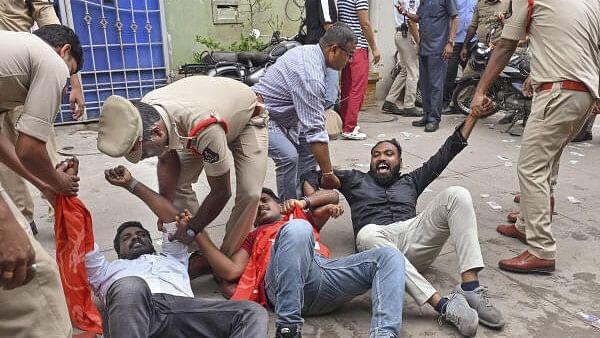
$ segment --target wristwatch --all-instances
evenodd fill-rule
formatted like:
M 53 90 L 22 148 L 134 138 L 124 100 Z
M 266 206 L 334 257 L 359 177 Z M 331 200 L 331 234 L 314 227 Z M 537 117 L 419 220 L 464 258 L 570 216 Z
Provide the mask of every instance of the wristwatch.
M 454 48 L 455 44 L 455 40 L 449 39 L 448 41 L 449 45 L 450 43 L 453 48 Z

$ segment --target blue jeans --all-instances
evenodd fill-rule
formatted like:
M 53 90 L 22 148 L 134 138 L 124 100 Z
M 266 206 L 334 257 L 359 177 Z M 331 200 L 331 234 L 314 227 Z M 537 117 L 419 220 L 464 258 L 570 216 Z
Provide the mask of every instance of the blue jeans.
M 268 155 L 275 162 L 277 193 L 282 200 L 295 199 L 302 195 L 300 188 L 300 178 L 305 172 L 316 169 L 316 162 L 309 145 L 303 136 L 298 137 L 299 141 L 287 134 L 285 130 L 279 126 L 275 121 L 269 121 L 269 134 Z
M 329 108 L 334 105 L 337 101 L 339 92 L 339 71 L 327 67 L 325 74 L 325 85 L 326 89 L 325 98 L 325 109 Z
M 285 325 L 301 327 L 304 321 L 301 315 L 316 315 L 328 313 L 372 288 L 372 314 L 370 337 L 400 337 L 405 281 L 404 257 L 396 248 L 380 248 L 366 251 L 338 259 L 329 259 L 314 253 L 315 241 L 311 225 L 304 220 L 295 219 L 289 222 L 280 231 L 272 247 L 271 260 L 265 278 L 265 286 L 268 298 L 275 308 L 277 326 Z

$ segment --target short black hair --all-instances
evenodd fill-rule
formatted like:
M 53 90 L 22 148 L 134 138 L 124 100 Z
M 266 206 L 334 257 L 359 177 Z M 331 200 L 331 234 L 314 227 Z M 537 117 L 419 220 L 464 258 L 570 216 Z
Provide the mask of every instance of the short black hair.
M 268 188 L 263 187 L 262 189 L 262 193 L 269 195 L 270 197 L 278 203 L 281 203 L 281 199 L 274 193 L 274 191 Z
M 126 229 L 130 227 L 136 227 L 142 229 L 149 238 L 151 237 L 149 231 L 143 227 L 143 226 L 140 222 L 136 221 L 130 221 L 123 223 L 118 227 L 117 232 L 113 241 L 114 248 L 118 256 L 119 254 L 120 256 L 120 236 L 122 232 Z
M 72 29 L 66 26 L 58 24 L 50 24 L 42 27 L 33 32 L 33 33 L 54 48 L 60 48 L 69 43 L 71 47 L 70 51 L 71 55 L 77 63 L 77 73 L 81 70 L 84 61 L 82 47 L 79 38 Z
M 356 43 L 357 39 L 355 34 L 351 28 L 346 24 L 341 22 L 337 22 L 332 25 L 320 39 L 318 44 L 323 48 L 336 44 L 344 47 L 351 43 Z
M 401 158 L 402 154 L 402 148 L 399 142 L 394 138 L 391 139 L 383 140 L 376 143 L 371 149 L 371 154 L 372 154 L 375 148 L 379 145 L 383 143 L 389 143 L 393 145 L 397 148 L 398 153 L 398 157 Z
M 140 101 L 136 102 L 131 102 L 139 111 L 143 126 L 143 142 L 150 141 L 151 136 L 151 132 L 150 127 L 156 122 L 162 118 L 156 109 L 150 105 Z

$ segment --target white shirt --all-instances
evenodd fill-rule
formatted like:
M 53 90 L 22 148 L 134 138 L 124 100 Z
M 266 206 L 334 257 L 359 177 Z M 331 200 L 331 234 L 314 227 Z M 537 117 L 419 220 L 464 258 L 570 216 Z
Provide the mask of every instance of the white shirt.
M 111 285 L 119 279 L 132 276 L 139 277 L 146 281 L 152 293 L 163 293 L 177 296 L 194 297 L 191 287 L 187 270 L 188 264 L 188 246 L 177 241 L 169 242 L 166 232 L 163 236 L 163 249 L 161 254 L 145 254 L 133 260 L 118 259 L 109 263 L 99 250 L 99 246 L 95 243 L 94 250 L 85 254 L 85 265 L 87 270 L 89 282 L 96 295 L 105 301 L 106 295 Z
M 405 19 L 403 15 L 402 15 L 398 12 L 397 7 L 398 5 L 402 5 L 406 8 L 408 12 L 415 15 L 420 4 L 420 0 L 392 0 L 393 5 L 394 7 L 393 11 L 396 25 L 396 27 L 400 27 L 402 23 L 403 23 Z M 406 18 L 407 23 L 408 22 L 408 18 Z

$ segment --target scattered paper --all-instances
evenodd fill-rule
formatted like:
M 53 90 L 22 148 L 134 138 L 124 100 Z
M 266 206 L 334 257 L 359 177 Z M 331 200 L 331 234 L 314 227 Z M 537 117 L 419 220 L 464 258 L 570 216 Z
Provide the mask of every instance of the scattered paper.
M 570 160 L 569 163 L 573 165 L 578 163 L 580 161 L 576 160 Z
M 495 129 L 495 125 L 493 123 L 489 123 L 484 125 L 486 126 L 490 129 Z
M 513 163 L 509 161 L 508 161 L 504 163 L 504 166 L 507 167 L 512 167 L 513 165 Z
M 378 138 L 385 138 L 386 136 L 386 134 L 380 133 L 382 134 L 378 134 L 377 137 Z
M 509 161 L 510 159 L 501 155 L 497 155 L 497 158 L 501 160 L 502 161 Z
M 513 139 L 503 139 L 502 142 L 505 143 L 512 143 L 517 142 Z
M 580 146 L 585 147 L 591 147 L 592 145 L 592 144 L 585 142 L 583 143 L 581 143 Z
M 425 188 L 423 192 L 426 193 L 434 191 L 430 189 L 428 189 L 430 188 Z
M 516 148 L 521 148 L 521 145 L 516 145 Z
M 363 146 L 372 147 L 374 146 L 374 144 L 366 143 L 364 144 L 363 145 Z
M 401 136 L 402 134 L 402 139 L 405 140 L 410 140 L 412 136 L 412 134 L 407 132 L 400 132 Z
M 575 204 L 579 204 L 582 202 L 573 196 L 568 196 L 567 199 L 568 199 L 570 203 Z
M 577 152 L 571 151 L 570 154 L 574 156 L 583 157 L 586 155 Z
M 480 197 L 485 198 L 489 198 L 490 196 L 490 194 L 480 194 Z
M 491 208 L 495 210 L 499 210 L 503 208 L 500 205 L 493 201 L 489 201 L 485 203 L 488 204 Z
M 593 327 L 597 329 L 600 329 L 600 318 L 594 315 L 585 313 L 583 312 L 577 312 L 577 314 L 584 322 Z

